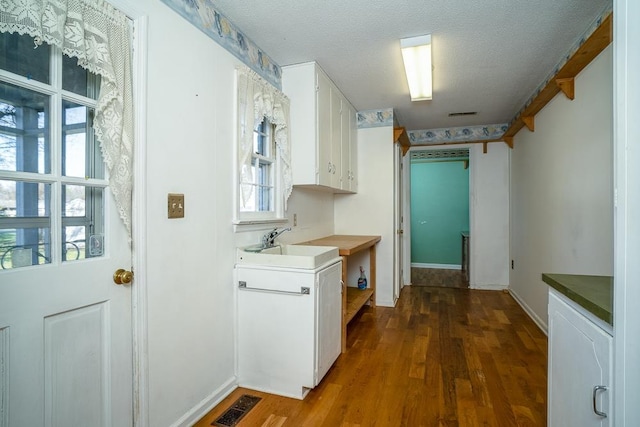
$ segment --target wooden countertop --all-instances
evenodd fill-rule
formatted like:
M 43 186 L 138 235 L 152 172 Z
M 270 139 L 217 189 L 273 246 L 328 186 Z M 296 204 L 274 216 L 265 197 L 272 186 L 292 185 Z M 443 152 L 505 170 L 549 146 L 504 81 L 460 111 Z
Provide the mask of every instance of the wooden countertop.
M 339 254 L 342 256 L 348 256 L 370 247 L 374 245 L 381 240 L 381 236 L 344 235 L 332 235 L 330 236 L 299 243 L 297 243 L 302 245 L 329 246 L 334 246 L 339 248 Z
M 596 276 L 564 274 L 542 274 L 542 280 L 555 289 L 599 318 L 613 326 L 613 277 L 609 276 Z

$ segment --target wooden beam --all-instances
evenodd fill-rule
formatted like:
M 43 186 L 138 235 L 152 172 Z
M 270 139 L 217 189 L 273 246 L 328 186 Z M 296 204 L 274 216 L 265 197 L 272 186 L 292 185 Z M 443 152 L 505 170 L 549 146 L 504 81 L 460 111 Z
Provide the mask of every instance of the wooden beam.
M 533 117 L 557 95 L 561 90 L 555 80 L 561 79 L 574 78 L 613 41 L 613 13 L 607 16 L 593 33 L 578 49 L 567 62 L 558 72 L 546 85 L 523 111 L 512 122 L 502 138 L 513 136 L 521 130 L 525 125 L 523 117 Z
M 565 94 L 568 99 L 574 100 L 575 94 L 574 85 L 575 77 L 570 77 L 568 78 L 558 78 L 555 80 L 557 85 L 561 91 Z
M 512 136 L 506 136 L 504 137 L 503 138 L 505 143 L 512 149 L 513 149 L 514 145 L 513 139 L 515 138 Z
M 534 116 L 523 116 L 522 119 L 526 127 L 532 132 L 534 131 Z
M 402 151 L 402 155 L 404 156 L 411 146 L 408 136 L 404 127 L 394 127 L 394 143 L 399 143 L 401 147 Z

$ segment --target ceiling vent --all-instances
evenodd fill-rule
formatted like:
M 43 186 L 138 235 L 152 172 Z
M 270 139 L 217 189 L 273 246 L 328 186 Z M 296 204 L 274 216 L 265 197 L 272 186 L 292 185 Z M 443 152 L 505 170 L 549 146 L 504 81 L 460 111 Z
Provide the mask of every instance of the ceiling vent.
M 423 159 L 421 160 L 438 159 L 464 159 L 469 157 L 469 149 L 446 149 L 442 150 L 427 150 L 411 151 L 411 159 L 416 160 Z
M 475 112 L 461 112 L 449 113 L 448 115 L 449 117 L 466 116 L 476 115 L 479 113 L 474 111 Z

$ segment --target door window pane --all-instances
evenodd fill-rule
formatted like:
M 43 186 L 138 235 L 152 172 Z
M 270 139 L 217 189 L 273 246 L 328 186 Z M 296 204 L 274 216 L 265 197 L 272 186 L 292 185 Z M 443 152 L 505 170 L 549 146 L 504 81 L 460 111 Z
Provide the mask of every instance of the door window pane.
M 36 47 L 32 37 L 15 33 L 0 33 L 0 52 L 4 52 L 0 57 L 0 69 L 14 73 L 24 77 L 46 83 L 50 83 L 50 46 L 45 43 Z
M 92 73 L 77 65 L 77 58 L 73 58 L 63 55 L 62 74 L 62 89 L 93 99 L 97 99 L 98 91 L 100 83 L 100 76 Z
M 63 231 L 63 245 L 62 250 L 63 254 L 62 261 L 73 261 L 93 257 L 102 256 L 104 252 L 104 243 L 103 239 L 104 231 L 104 189 L 97 187 L 74 185 L 63 185 L 63 210 L 64 214 L 62 219 Z
M 51 240 L 51 229 L 49 205 L 51 190 L 51 184 L 6 180 L 0 180 L 0 265 L 2 269 L 14 268 L 47 263 L 51 262 L 50 244 Z
M 92 126 L 92 122 L 94 111 L 93 109 L 70 101 L 63 101 L 63 127 L 62 131 L 63 153 L 63 175 L 75 177 L 96 178 L 100 179 L 104 178 L 104 165 L 102 160 L 100 151 Z
M 104 179 L 106 174 L 99 145 L 93 131 L 93 118 L 101 79 L 77 65 L 77 59 L 64 56 L 59 48 L 43 45 L 35 49 L 31 37 L 1 33 L 0 39 L 0 269 L 79 260 L 103 255 L 104 243 Z M 42 82 L 38 84 L 24 83 L 9 72 Z M 83 179 L 80 184 L 69 185 L 70 177 Z M 89 180 L 97 180 L 99 186 L 82 185 L 96 183 Z M 59 79 L 50 78 L 50 74 L 60 75 Z M 57 217 L 51 218 L 52 211 Z
M 49 96 L 7 83 L 0 82 L 0 170 L 45 173 L 50 173 L 50 147 L 48 130 L 49 116 Z

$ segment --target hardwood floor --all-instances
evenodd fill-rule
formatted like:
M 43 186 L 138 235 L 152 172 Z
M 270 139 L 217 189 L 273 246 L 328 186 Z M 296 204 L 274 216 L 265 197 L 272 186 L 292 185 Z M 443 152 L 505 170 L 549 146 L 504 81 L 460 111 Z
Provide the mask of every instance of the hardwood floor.
M 547 339 L 507 292 L 429 287 L 404 287 L 396 308 L 364 308 L 349 325 L 348 351 L 341 355 L 321 383 L 301 401 L 238 388 L 195 426 L 209 426 L 241 395 L 246 393 L 262 397 L 261 401 L 239 422 L 238 426 L 340 426 L 344 427 L 369 426 L 546 426 L 546 393 Z

